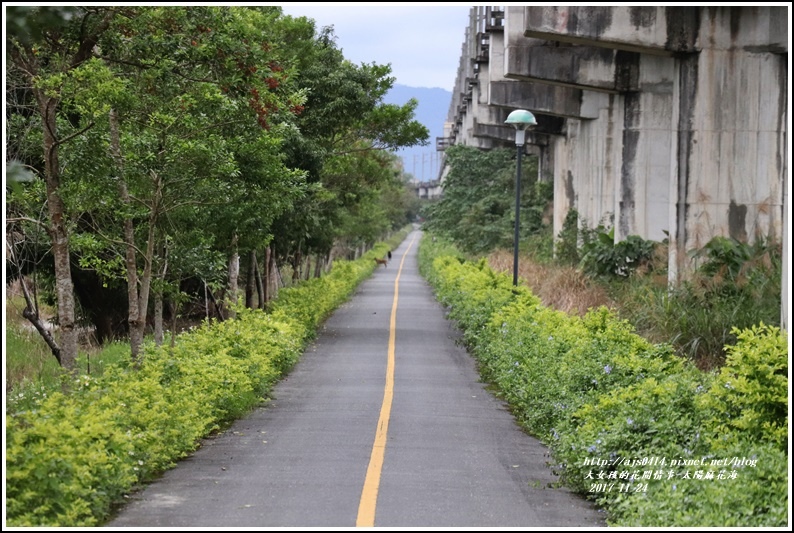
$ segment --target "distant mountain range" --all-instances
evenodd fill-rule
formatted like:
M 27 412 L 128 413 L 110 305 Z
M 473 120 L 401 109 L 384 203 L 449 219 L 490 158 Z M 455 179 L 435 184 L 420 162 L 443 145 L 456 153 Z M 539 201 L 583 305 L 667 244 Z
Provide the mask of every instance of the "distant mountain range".
M 405 172 L 412 175 L 420 182 L 438 180 L 441 153 L 436 151 L 436 137 L 443 137 L 444 133 L 443 128 L 448 115 L 452 92 L 439 88 L 417 88 L 397 84 L 385 95 L 384 103 L 403 105 L 411 98 L 417 99 L 418 105 L 414 115 L 416 119 L 428 128 L 430 135 L 427 145 L 402 149 L 396 153 L 403 158 Z

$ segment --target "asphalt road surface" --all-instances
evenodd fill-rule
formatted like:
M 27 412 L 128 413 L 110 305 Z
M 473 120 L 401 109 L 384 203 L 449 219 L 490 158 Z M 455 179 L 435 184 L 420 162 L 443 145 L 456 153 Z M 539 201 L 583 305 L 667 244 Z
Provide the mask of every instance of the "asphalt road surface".
M 603 515 L 584 499 L 556 486 L 547 449 L 519 429 L 503 403 L 494 398 L 479 380 L 474 360 L 455 340 L 458 334 L 418 271 L 417 250 L 422 234 L 415 230 L 393 253 L 392 260 L 361 285 L 350 301 L 336 311 L 289 375 L 273 389 L 273 400 L 217 436 L 204 440 L 199 450 L 129 499 L 129 503 L 105 527 L 126 528 L 214 527 L 293 528 L 415 527 L 420 528 L 531 527 L 603 528 Z

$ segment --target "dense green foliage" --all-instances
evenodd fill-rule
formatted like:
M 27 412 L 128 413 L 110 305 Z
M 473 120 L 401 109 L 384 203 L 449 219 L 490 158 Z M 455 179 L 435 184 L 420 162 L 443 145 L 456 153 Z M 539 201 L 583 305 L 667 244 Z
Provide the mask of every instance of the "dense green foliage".
M 581 258 L 581 253 L 579 249 L 579 217 L 577 209 L 569 209 L 564 221 L 562 229 L 557 237 L 557 241 L 554 244 L 554 255 L 559 263 L 565 265 L 577 266 Z
M 10 276 L 37 273 L 36 293 L 52 302 L 67 295 L 53 290 L 72 280 L 78 301 L 77 319 L 93 322 L 99 342 L 142 331 L 153 299 L 164 301 L 166 312 L 177 313 L 173 305 L 204 302 L 203 287 L 211 289 L 219 317 L 238 300 L 237 271 L 242 279 L 258 277 L 256 308 L 266 299 L 262 273 L 272 269 L 261 261 L 272 253 L 277 267 L 291 266 L 296 273 L 307 256 L 316 255 L 330 265 L 334 248 L 342 258 L 351 250 L 361 251 L 407 223 L 414 207 L 407 181 L 400 171 L 393 150 L 427 142 L 428 130 L 414 119 L 415 101 L 399 106 L 382 102 L 394 82 L 389 65 L 355 64 L 345 59 L 330 28 L 318 29 L 312 19 L 284 16 L 279 6 L 93 6 L 60 8 L 10 6 L 7 42 L 8 157 L 28 170 L 12 191 L 6 209 L 16 238 Z M 55 249 L 52 229 L 40 231 L 49 225 L 56 228 L 61 239 Z
M 99 378 L 83 375 L 72 382 L 70 394 L 53 391 L 30 398 L 10 397 L 6 412 L 6 512 L 9 526 L 57 526 L 80 527 L 100 525 L 116 502 L 139 483 L 147 482 L 195 449 L 200 439 L 246 413 L 265 399 L 274 383 L 292 367 L 321 322 L 375 269 L 372 258 L 382 256 L 397 243 L 379 243 L 359 261 L 338 261 L 328 275 L 283 291 L 270 312 L 241 308 L 235 320 L 208 322 L 180 336 L 173 348 L 148 344 L 138 368 L 131 366 L 128 352 L 126 364 L 107 367 Z M 395 239 L 405 238 L 404 230 Z
M 548 208 L 552 192 L 545 182 L 532 184 L 532 178 L 537 172 L 534 159 L 529 159 L 528 168 L 522 173 L 521 232 L 519 247 L 529 262 L 549 268 L 574 268 L 587 276 L 588 281 L 606 289 L 621 317 L 629 321 L 641 335 L 653 341 L 671 344 L 679 355 L 684 355 L 703 368 L 715 368 L 724 362 L 724 347 L 736 342 L 734 328 L 745 329 L 761 323 L 780 325 L 782 256 L 780 244 L 758 240 L 752 244 L 725 237 L 715 237 L 702 248 L 691 253 L 693 271 L 683 273 L 679 281 L 672 285 L 668 279 L 667 241 L 658 242 L 631 235 L 620 241 L 615 240 L 615 229 L 603 221 L 593 228 L 575 209 L 570 209 L 558 234 L 553 236 L 550 221 L 543 210 Z M 484 255 L 498 248 L 513 249 L 514 156 L 510 150 L 481 150 L 466 146 L 451 146 L 447 153 L 448 176 L 444 184 L 444 197 L 428 206 L 423 212 L 428 219 L 425 227 L 437 235 L 447 238 L 466 253 Z M 560 287 L 560 291 L 571 291 L 574 287 Z
M 420 249 L 420 268 L 463 331 L 464 340 L 478 361 L 484 378 L 495 384 L 522 426 L 549 446 L 562 482 L 594 500 L 607 511 L 610 525 L 652 527 L 785 526 L 788 519 L 786 451 L 787 442 L 788 372 L 786 335 L 779 328 L 762 325 L 736 333 L 740 341 L 730 349 L 731 355 L 720 373 L 704 373 L 676 355 L 668 344 L 653 344 L 635 334 L 631 325 L 604 308 L 594 309 L 582 318 L 544 308 L 527 287 L 514 287 L 507 276 L 493 273 L 483 262 L 467 262 L 441 240 L 423 240 Z
M 734 329 L 738 342 L 726 348 L 729 354 L 725 365 L 716 376 L 708 393 L 702 397 L 702 406 L 713 414 L 708 422 L 714 433 L 712 445 L 716 448 L 729 447 L 740 437 L 754 443 L 769 443 L 784 451 L 788 433 L 788 359 L 786 339 L 783 335 L 774 335 L 775 328 L 762 324 L 744 330 Z
M 466 145 L 452 145 L 446 152 L 446 162 L 450 170 L 443 184 L 443 195 L 440 200 L 428 206 L 425 214 L 427 218 L 426 228 L 450 239 L 468 253 L 485 253 L 499 247 L 512 247 L 515 217 L 515 185 L 516 171 L 515 152 L 507 149 L 484 151 Z M 552 189 L 550 183 L 538 182 L 536 177 L 538 173 L 536 158 L 526 156 L 522 165 L 520 211 L 520 235 L 524 238 L 539 231 L 543 226 L 542 215 L 551 198 Z
M 614 227 L 609 229 L 600 226 L 594 230 L 580 229 L 583 239 L 583 243 L 581 247 L 579 265 L 586 274 L 592 277 L 625 278 L 629 276 L 639 268 L 649 263 L 653 256 L 655 247 L 658 243 L 644 239 L 636 235 L 629 235 L 624 240 L 615 242 Z
M 672 343 L 680 354 L 708 368 L 721 365 L 725 359 L 725 348 L 737 342 L 736 332 L 762 324 L 780 326 L 782 267 L 782 255 L 780 246 L 761 243 L 751 245 L 717 236 L 702 249 L 693 254 L 701 262 L 694 272 L 675 286 L 656 282 L 652 276 L 634 276 L 626 283 L 614 283 L 609 286 L 620 303 L 620 314 L 632 322 L 640 333 L 652 339 Z

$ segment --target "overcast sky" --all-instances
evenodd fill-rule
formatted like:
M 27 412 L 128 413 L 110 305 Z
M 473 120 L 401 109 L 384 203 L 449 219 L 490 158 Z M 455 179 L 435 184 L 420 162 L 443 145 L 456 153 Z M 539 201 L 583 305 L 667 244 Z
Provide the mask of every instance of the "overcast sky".
M 366 63 L 391 64 L 396 83 L 413 87 L 436 87 L 451 91 L 454 86 L 466 29 L 469 22 L 470 4 L 427 3 L 281 3 L 285 15 L 304 16 L 315 20 L 318 28 L 333 25 L 338 47 L 342 49 L 345 58 L 357 64 Z

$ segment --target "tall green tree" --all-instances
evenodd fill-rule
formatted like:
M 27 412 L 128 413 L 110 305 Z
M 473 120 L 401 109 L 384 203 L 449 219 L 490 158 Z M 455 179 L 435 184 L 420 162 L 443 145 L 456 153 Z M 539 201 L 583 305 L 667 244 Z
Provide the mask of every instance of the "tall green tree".
M 280 218 L 276 240 L 287 241 L 280 246 L 282 256 L 298 257 L 303 253 L 328 254 L 339 239 L 354 243 L 373 240 L 369 229 L 384 225 L 386 220 L 383 211 L 377 217 L 377 224 L 373 227 L 375 212 L 376 194 L 393 176 L 395 161 L 389 152 L 404 147 L 427 143 L 428 129 L 413 118 L 417 103 L 413 100 L 402 106 L 383 103 L 383 98 L 394 83 L 390 66 L 371 63 L 354 64 L 346 59 L 336 45 L 333 30 L 327 27 L 316 30 L 315 46 L 299 59 L 297 86 L 307 92 L 307 100 L 297 122 L 301 135 L 291 139 L 286 148 L 288 164 L 308 170 L 310 182 L 317 184 L 306 204 Z M 356 228 L 368 230 L 356 234 Z
M 225 246 L 229 259 L 229 292 L 234 301 L 239 242 L 260 242 L 267 239 L 270 221 L 299 193 L 302 173 L 288 170 L 278 156 L 280 134 L 274 124 L 284 123 L 302 101 L 301 93 L 283 88 L 289 73 L 281 64 L 278 22 L 279 11 L 272 8 L 140 8 L 118 24 L 118 31 L 103 45 L 101 58 L 129 81 L 136 99 L 119 112 L 123 131 L 116 150 L 111 133 L 111 148 L 118 183 L 133 190 L 132 194 L 119 194 L 123 223 L 128 289 L 130 334 L 133 357 L 137 357 L 142 343 L 155 264 L 158 240 L 176 235 L 180 229 L 164 225 L 165 219 L 195 222 L 215 237 L 215 246 Z M 144 229 L 143 244 L 139 252 L 132 225 L 135 218 Z M 141 212 L 131 211 L 133 198 Z
M 301 194 L 303 172 L 286 169 L 280 154 L 280 132 L 302 105 L 302 95 L 287 84 L 292 72 L 280 55 L 284 33 L 296 29 L 279 27 L 280 8 L 218 8 L 129 7 L 114 9 L 77 8 L 57 13 L 55 28 L 36 33 L 47 10 L 20 11 L 14 21 L 21 37 L 12 42 L 16 68 L 33 87 L 39 101 L 48 101 L 46 113 L 39 108 L 45 145 L 43 171 L 50 190 L 47 205 L 58 207 L 53 237 L 57 279 L 59 307 L 67 306 L 72 293 L 68 245 L 79 249 L 81 266 L 98 273 L 106 284 L 124 278 L 127 285 L 128 317 L 134 357 L 139 351 L 146 323 L 152 283 L 158 269 L 165 281 L 165 263 L 161 257 L 186 229 L 173 224 L 196 224 L 212 235 L 212 246 L 229 250 L 231 242 L 268 239 L 270 221 Z M 79 58 L 68 61 L 55 57 L 65 46 L 61 32 L 73 37 Z M 71 315 L 61 313 L 62 336 L 69 334 L 74 318 L 73 303 Z M 71 141 L 70 150 L 57 159 L 58 150 L 66 139 Z M 83 35 L 97 17 L 102 31 Z M 71 135 L 59 140 L 52 133 L 66 127 Z
M 61 337 L 52 350 L 71 369 L 76 353 L 74 280 L 93 275 L 95 288 L 78 282 L 84 309 L 95 317 L 109 318 L 97 305 L 85 292 L 113 293 L 128 304 L 125 317 L 134 357 L 139 353 L 152 299 L 161 304 L 163 294 L 177 295 L 191 277 L 219 290 L 223 277 L 230 302 L 236 301 L 238 257 L 250 257 L 249 272 L 258 271 L 257 250 L 281 250 L 281 257 L 328 253 L 340 237 L 361 243 L 394 225 L 398 183 L 390 150 L 427 141 L 427 130 L 413 119 L 415 101 L 401 107 L 381 103 L 393 80 L 388 66 L 350 64 L 335 45 L 330 30 L 317 31 L 309 19 L 285 17 L 277 6 L 253 7 L 90 6 L 61 8 L 21 8 L 9 10 L 7 51 L 15 82 L 14 96 L 35 104 L 11 112 L 13 149 L 27 154 L 43 185 L 40 203 L 48 208 L 47 226 L 53 258 Z M 40 133 L 25 137 L 19 132 L 34 124 Z M 217 258 L 226 257 L 226 273 L 221 275 Z M 35 182 L 26 188 L 27 199 L 38 190 Z M 20 218 L 35 219 L 33 206 Z M 38 155 L 29 149 L 38 136 Z
M 111 25 L 118 12 L 115 7 L 41 7 L 9 6 L 6 11 L 7 21 L 6 58 L 24 82 L 36 104 L 34 118 L 41 128 L 42 141 L 41 164 L 37 169 L 46 186 L 47 230 L 50 239 L 54 265 L 59 339 L 50 345 L 54 355 L 65 369 L 73 371 L 78 347 L 78 334 L 75 321 L 75 304 L 71 270 L 68 221 L 61 192 L 62 180 L 61 151 L 64 146 L 95 125 L 91 122 L 75 125 L 67 120 L 59 120 L 62 116 L 62 88 L 67 79 L 90 58 L 97 43 Z
M 453 145 L 446 150 L 446 163 L 450 169 L 443 185 L 443 198 L 427 207 L 427 228 L 446 236 L 471 253 L 485 253 L 499 247 L 512 247 L 515 215 L 515 153 L 508 149 L 484 151 L 466 145 Z M 521 235 L 525 236 L 539 228 L 541 222 L 538 201 L 545 202 L 536 192 L 537 158 L 527 158 L 523 167 L 520 205 L 521 213 Z

